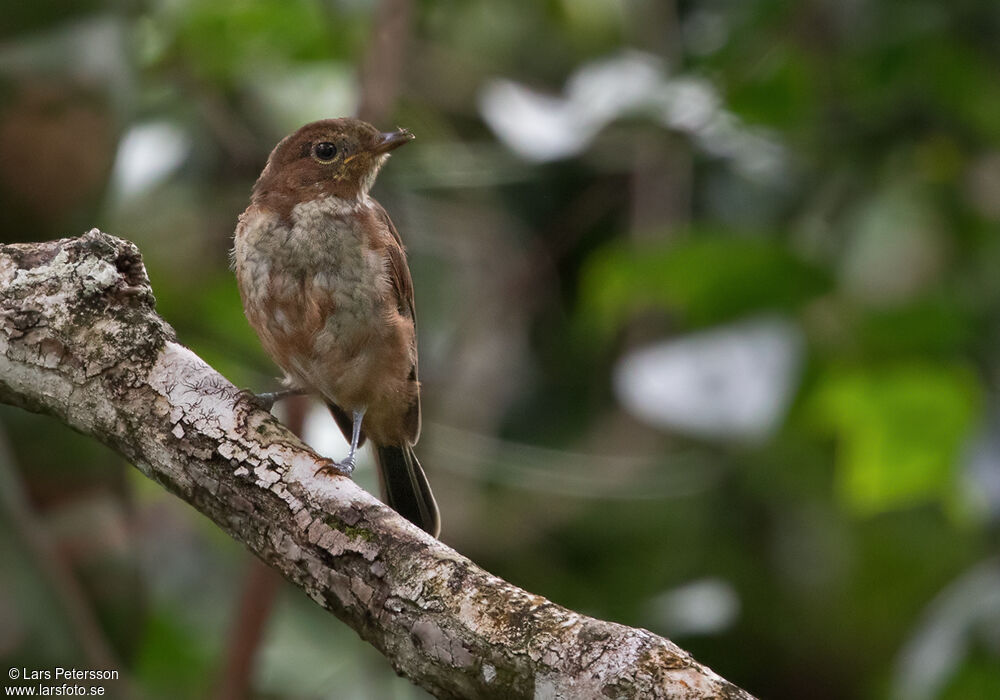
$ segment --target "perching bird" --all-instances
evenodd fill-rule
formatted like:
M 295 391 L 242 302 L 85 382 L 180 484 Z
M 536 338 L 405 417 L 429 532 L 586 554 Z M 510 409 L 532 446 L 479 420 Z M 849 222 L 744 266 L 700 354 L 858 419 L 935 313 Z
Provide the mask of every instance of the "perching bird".
M 439 513 L 424 472 L 413 451 L 421 426 L 413 286 L 400 236 L 383 207 L 367 194 L 390 152 L 414 138 L 405 128 L 385 134 L 361 120 L 346 118 L 311 122 L 276 145 L 253 189 L 250 205 L 240 217 L 235 233 L 234 266 L 246 316 L 272 359 L 284 370 L 288 385 L 321 396 L 351 444 L 349 455 L 335 466 L 348 475 L 354 468 L 356 451 L 368 437 L 374 448 L 384 501 L 403 516 L 436 537 L 440 529 Z

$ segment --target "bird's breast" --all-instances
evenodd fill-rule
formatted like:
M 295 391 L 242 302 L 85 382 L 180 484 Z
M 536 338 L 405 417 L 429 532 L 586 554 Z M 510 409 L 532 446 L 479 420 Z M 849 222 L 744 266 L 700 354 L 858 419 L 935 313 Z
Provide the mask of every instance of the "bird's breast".
M 366 229 L 369 221 L 365 202 L 346 202 L 334 196 L 296 204 L 287 220 L 265 211 L 245 214 L 237 231 L 234 255 L 237 276 L 246 314 L 269 353 L 286 371 L 302 380 L 317 372 L 317 364 L 325 374 L 338 371 L 337 365 L 351 364 L 378 331 L 390 285 L 383 253 L 371 247 L 371 237 Z

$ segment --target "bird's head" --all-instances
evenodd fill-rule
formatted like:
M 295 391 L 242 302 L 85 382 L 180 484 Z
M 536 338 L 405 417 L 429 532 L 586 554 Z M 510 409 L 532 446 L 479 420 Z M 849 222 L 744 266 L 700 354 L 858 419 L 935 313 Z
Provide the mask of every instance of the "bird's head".
M 366 195 L 390 152 L 414 138 L 410 132 L 404 129 L 384 133 L 364 121 L 350 118 L 317 121 L 304 126 L 278 143 L 270 155 L 266 166 L 254 187 L 254 199 L 263 203 L 284 204 L 291 199 L 291 204 L 331 195 L 347 199 L 356 199 Z

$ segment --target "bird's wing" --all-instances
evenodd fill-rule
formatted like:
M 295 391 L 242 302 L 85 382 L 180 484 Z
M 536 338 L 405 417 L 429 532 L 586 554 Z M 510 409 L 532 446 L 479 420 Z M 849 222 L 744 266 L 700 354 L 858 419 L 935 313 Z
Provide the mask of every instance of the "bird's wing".
M 389 278 L 396 296 L 397 310 L 404 317 L 412 320 L 414 331 L 412 350 L 413 363 L 409 373 L 409 380 L 418 385 L 417 360 L 416 321 L 413 283 L 406 259 L 405 252 L 401 238 L 395 226 L 382 206 L 373 200 L 373 209 L 377 218 L 386 228 L 394 240 L 395 244 L 386 246 Z M 414 403 L 410 407 L 406 418 L 408 434 L 412 445 L 416 443 L 420 433 L 421 419 L 419 385 Z
M 383 207 L 378 202 L 373 202 L 373 209 L 378 219 L 386 228 L 394 240 L 396 245 L 387 246 L 387 253 L 389 260 L 389 268 L 390 280 L 397 297 L 397 304 L 400 314 L 416 322 L 414 303 L 414 293 L 412 280 L 405 256 L 405 250 L 400 235 Z

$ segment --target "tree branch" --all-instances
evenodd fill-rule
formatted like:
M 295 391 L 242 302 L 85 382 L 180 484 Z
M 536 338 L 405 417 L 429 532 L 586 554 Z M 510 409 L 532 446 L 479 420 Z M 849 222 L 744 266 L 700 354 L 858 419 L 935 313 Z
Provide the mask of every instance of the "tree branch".
M 671 642 L 649 632 L 582 616 L 501 580 L 405 521 L 347 478 L 313 476 L 323 460 L 176 339 L 173 329 L 154 312 L 154 299 L 139 252 L 133 244 L 93 230 L 80 238 L 0 247 L 0 401 L 53 416 L 118 450 L 144 473 L 198 509 L 381 651 L 399 673 L 442 698 L 751 698 L 749 694 L 716 675 Z

